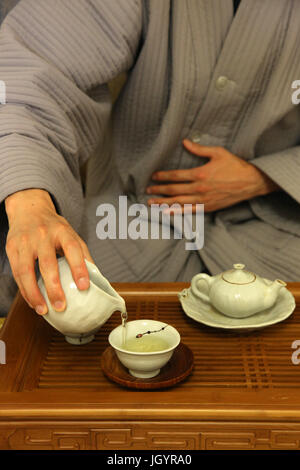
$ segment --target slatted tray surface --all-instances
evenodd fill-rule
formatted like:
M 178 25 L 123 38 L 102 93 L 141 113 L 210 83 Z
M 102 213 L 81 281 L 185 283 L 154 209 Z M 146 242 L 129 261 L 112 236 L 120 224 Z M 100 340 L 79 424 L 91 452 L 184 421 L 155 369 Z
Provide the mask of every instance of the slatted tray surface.
M 292 319 L 262 330 L 245 334 L 235 334 L 209 328 L 190 319 L 184 314 L 178 301 L 165 299 L 138 300 L 127 302 L 129 320 L 147 318 L 163 321 L 174 326 L 180 332 L 182 340 L 193 351 L 195 360 L 193 375 L 179 386 L 184 389 L 193 388 L 224 388 L 245 389 L 300 388 L 300 368 L 293 364 L 291 358 L 293 352 L 291 348 L 292 342 L 300 337 L 300 308 L 295 311 Z M 53 330 L 47 353 L 44 359 L 38 381 L 37 388 L 48 389 L 77 388 L 92 389 L 100 387 L 102 391 L 112 386 L 99 367 L 101 354 L 108 345 L 107 337 L 112 329 L 120 324 L 119 314 L 115 314 L 101 329 L 92 343 L 81 346 L 74 346 L 67 343 L 62 335 Z
M 300 389 L 300 367 L 292 363 L 292 343 L 300 337 L 300 310 L 299 305 L 290 318 L 283 322 L 258 331 L 247 333 L 233 333 L 204 326 L 186 316 L 177 298 L 177 293 L 185 284 L 170 284 L 159 292 L 160 285 L 150 284 L 138 289 L 132 287 L 132 292 L 124 285 L 119 285 L 119 293 L 123 289 L 130 320 L 143 318 L 158 319 L 174 326 L 180 332 L 182 341 L 194 352 L 194 369 L 190 377 L 176 386 L 176 390 L 201 389 L 220 389 L 251 390 L 284 388 Z M 14 359 L 18 361 L 19 367 L 14 369 L 10 363 L 10 344 L 7 344 L 8 365 L 0 367 L 0 374 L 6 369 L 10 369 L 10 391 L 79 389 L 108 391 L 113 388 L 120 390 L 120 386 L 109 381 L 100 368 L 100 358 L 108 343 L 107 339 L 111 330 L 120 324 L 120 317 L 118 313 L 113 314 L 109 321 L 99 330 L 94 341 L 86 345 L 77 346 L 68 344 L 62 335 L 54 329 L 42 318 L 31 311 L 21 312 L 27 309 L 21 298 L 11 313 L 3 330 L 5 338 L 13 334 L 15 341 L 19 339 L 15 336 L 26 332 L 23 326 L 18 332 L 23 316 L 27 318 L 26 323 L 31 325 L 30 336 L 27 340 L 26 345 Z M 7 390 L 2 381 L 1 388 Z M 20 337 L 18 343 L 23 343 Z

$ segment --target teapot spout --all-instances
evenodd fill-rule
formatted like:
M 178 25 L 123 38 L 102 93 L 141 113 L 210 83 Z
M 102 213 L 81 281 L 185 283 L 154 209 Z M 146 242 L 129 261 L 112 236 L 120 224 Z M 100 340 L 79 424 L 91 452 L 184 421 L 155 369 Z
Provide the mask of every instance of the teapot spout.
M 278 296 L 278 293 L 282 288 L 287 286 L 287 283 L 282 280 L 278 279 L 276 279 L 271 286 L 277 294 Z
M 267 289 L 267 294 L 265 298 L 265 308 L 269 308 L 270 307 L 274 304 L 277 299 L 279 292 L 282 288 L 287 286 L 287 284 L 283 281 L 279 279 L 276 279 Z

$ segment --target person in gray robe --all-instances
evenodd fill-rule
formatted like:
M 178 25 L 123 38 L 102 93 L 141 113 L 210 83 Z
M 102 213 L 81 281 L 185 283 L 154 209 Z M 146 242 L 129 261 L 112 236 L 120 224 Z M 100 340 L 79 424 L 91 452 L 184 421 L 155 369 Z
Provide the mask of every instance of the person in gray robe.
M 189 281 L 193 275 L 204 269 L 215 275 L 238 261 L 265 277 L 296 281 L 300 279 L 300 108 L 292 101 L 293 84 L 300 76 L 300 3 L 294 0 L 242 0 L 234 16 L 232 0 L 127 0 L 123 2 L 116 0 L 21 0 L 2 23 L 0 37 L 0 79 L 6 83 L 7 103 L 0 106 L 0 183 L 1 219 L 0 312 L 7 311 L 16 289 L 5 248 L 8 226 L 3 202 L 10 194 L 30 188 L 45 189 L 52 197 L 58 210 L 87 243 L 93 258 L 103 274 L 111 281 Z M 223 148 L 259 169 L 277 186 L 277 190 L 205 214 L 205 242 L 200 250 L 185 250 L 185 239 L 154 240 L 110 239 L 100 240 L 96 234 L 99 204 L 111 203 L 117 206 L 119 195 L 126 195 L 131 203 L 147 203 L 154 172 L 195 168 L 207 164 L 207 158 L 197 156 L 183 147 L 183 138 L 205 146 Z M 125 71 L 129 76 L 113 108 L 107 83 Z M 85 189 L 82 185 L 80 168 L 87 164 Z

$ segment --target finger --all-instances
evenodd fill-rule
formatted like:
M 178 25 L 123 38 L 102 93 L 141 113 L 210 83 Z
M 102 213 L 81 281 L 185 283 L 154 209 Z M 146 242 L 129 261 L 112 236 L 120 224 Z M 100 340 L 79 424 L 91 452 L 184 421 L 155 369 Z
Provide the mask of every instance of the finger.
M 151 186 L 147 188 L 147 193 L 150 194 L 158 194 L 173 195 L 177 195 L 194 194 L 197 190 L 197 183 L 181 184 L 177 183 L 179 184 L 171 184 L 165 185 Z
M 155 181 L 177 181 L 181 182 L 186 181 L 192 181 L 196 180 L 194 170 L 193 168 L 190 169 L 178 170 L 160 171 L 156 172 L 152 175 L 152 179 Z
M 85 259 L 89 261 L 94 264 L 96 264 L 92 257 L 86 244 L 79 236 L 78 239 L 78 240 L 81 246 L 82 251 Z
M 66 301 L 64 292 L 60 281 L 57 257 L 56 256 L 56 251 L 54 245 L 50 243 L 50 241 L 43 240 L 43 243 L 40 244 L 38 248 L 38 255 L 39 267 L 41 275 L 42 276 L 49 300 L 53 307 L 57 311 L 64 311 L 66 307 Z
M 19 252 L 19 257 L 18 264 L 16 268 L 16 275 L 22 285 L 26 298 L 38 314 L 42 315 L 46 314 L 48 310 L 47 305 L 44 298 L 39 289 L 37 282 L 35 270 L 35 258 L 33 252 L 27 247 L 20 245 Z
M 199 213 L 203 214 L 203 210 L 199 208 L 199 204 L 190 204 L 187 206 L 186 204 L 185 206 L 183 205 L 177 208 L 178 207 L 171 207 L 167 209 L 164 209 L 163 212 L 165 214 L 183 214 L 183 215 L 191 213 Z
M 7 239 L 6 245 L 5 248 L 6 252 L 9 262 L 14 279 L 22 296 L 27 303 L 28 303 L 32 309 L 32 307 L 26 297 L 24 289 L 21 281 L 17 274 L 18 258 L 18 251 L 16 248 L 16 244 L 13 239 Z
M 206 146 L 200 145 L 191 141 L 187 139 L 184 139 L 183 142 L 184 147 L 192 153 L 198 156 L 210 158 L 218 158 L 227 151 L 221 147 L 211 146 Z
M 167 198 L 169 197 L 161 198 L 152 198 L 148 200 L 148 205 L 157 204 L 166 204 L 171 205 L 177 203 L 182 205 L 185 204 L 203 204 L 203 198 L 200 197 L 200 195 L 195 194 L 193 195 L 179 196 L 173 197 Z
M 17 262 L 10 259 L 9 260 L 12 272 L 14 279 L 23 298 L 26 302 L 31 308 L 34 308 L 29 301 L 25 293 L 25 291 L 20 278 L 18 277 L 16 268 Z
M 32 308 L 34 308 L 29 301 L 27 297 L 23 286 L 21 280 L 16 273 L 14 269 L 12 269 L 12 272 L 17 285 L 20 292 L 22 296 L 28 305 Z
M 68 232 L 61 237 L 60 243 L 62 248 L 71 270 L 73 278 L 78 288 L 82 290 L 88 289 L 90 284 L 88 271 L 84 259 L 84 254 L 79 241 L 76 235 L 71 234 Z

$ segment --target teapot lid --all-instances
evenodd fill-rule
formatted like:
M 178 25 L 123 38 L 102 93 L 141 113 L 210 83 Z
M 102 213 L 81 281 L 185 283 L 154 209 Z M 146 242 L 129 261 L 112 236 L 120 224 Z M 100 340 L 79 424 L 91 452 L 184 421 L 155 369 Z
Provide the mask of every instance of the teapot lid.
M 254 282 L 256 278 L 255 274 L 249 271 L 244 270 L 245 266 L 244 264 L 233 264 L 233 269 L 226 271 L 222 274 L 222 278 L 223 280 L 232 284 L 237 284 L 241 285 L 244 284 L 248 284 Z

